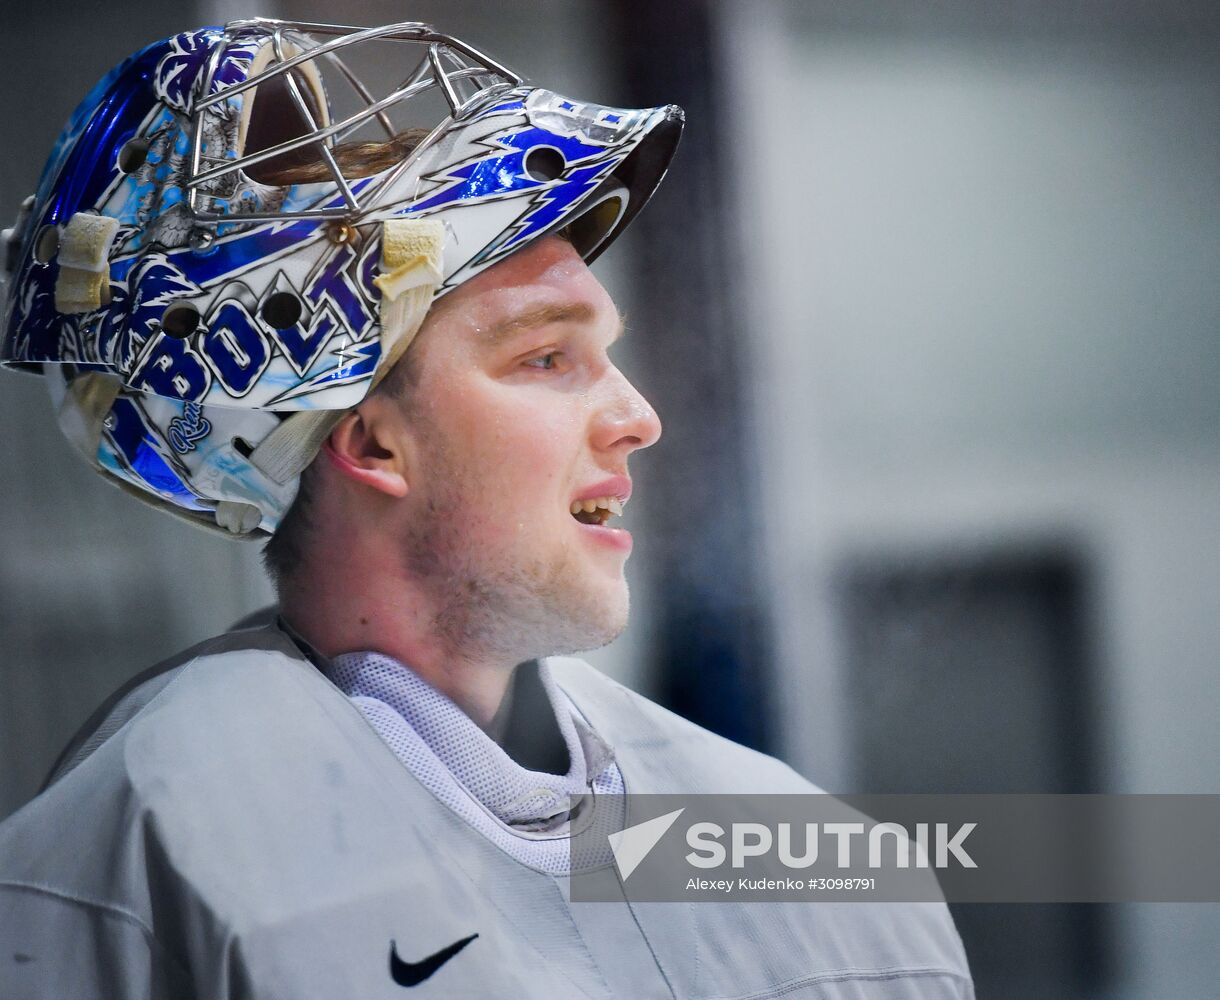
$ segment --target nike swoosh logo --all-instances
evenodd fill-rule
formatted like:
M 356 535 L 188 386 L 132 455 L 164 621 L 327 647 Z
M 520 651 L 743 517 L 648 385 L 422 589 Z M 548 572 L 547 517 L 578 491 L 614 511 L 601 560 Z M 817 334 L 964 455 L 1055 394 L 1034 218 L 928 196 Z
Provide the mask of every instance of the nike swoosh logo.
M 413 987 L 426 980 L 450 959 L 480 935 L 475 933 L 444 948 L 418 962 L 413 963 L 404 961 L 397 955 L 395 942 L 391 941 L 390 962 L 390 974 L 397 985 L 404 987 Z

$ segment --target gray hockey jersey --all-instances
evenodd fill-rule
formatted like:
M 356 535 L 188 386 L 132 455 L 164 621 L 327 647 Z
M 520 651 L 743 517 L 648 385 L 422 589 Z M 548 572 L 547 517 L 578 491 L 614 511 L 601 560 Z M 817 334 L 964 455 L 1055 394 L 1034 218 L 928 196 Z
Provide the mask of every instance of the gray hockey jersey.
M 52 786 L 0 826 L 0 998 L 210 999 L 447 997 L 640 998 L 961 998 L 974 996 L 962 945 L 943 903 L 571 903 L 564 878 L 534 870 L 514 859 L 434 798 L 393 754 L 360 713 L 280 630 L 272 627 L 228 633 L 151 672 L 96 720 L 87 739 L 70 751 Z M 629 793 L 816 792 L 784 764 L 716 737 L 632 693 L 576 659 L 554 658 L 549 668 L 578 711 L 613 749 Z

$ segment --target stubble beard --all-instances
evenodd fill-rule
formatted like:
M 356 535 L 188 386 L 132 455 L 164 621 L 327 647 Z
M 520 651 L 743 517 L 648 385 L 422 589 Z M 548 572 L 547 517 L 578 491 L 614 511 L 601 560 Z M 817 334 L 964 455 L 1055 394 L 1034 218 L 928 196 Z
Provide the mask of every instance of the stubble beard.
M 570 548 L 549 562 L 527 551 L 530 543 L 525 538 L 516 546 L 482 544 L 472 527 L 485 511 L 465 499 L 477 495 L 462 489 L 462 476 L 455 474 L 441 480 L 448 484 L 439 496 L 434 496 L 409 529 L 402 548 L 405 567 L 431 600 L 433 631 L 456 660 L 499 658 L 515 663 L 547 655 L 561 655 L 594 649 L 608 644 L 624 630 L 627 621 L 628 597 L 625 580 L 614 587 L 596 586 Z M 545 545 L 547 552 L 561 551 Z

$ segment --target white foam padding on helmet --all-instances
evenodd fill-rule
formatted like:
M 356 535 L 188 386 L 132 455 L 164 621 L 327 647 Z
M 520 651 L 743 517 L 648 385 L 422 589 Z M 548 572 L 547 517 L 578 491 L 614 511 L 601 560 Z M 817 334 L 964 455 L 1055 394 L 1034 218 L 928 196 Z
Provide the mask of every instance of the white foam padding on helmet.
M 235 535 L 243 535 L 248 534 L 258 528 L 262 518 L 261 512 L 257 506 L 239 501 L 222 500 L 218 502 L 214 517 L 217 525 Z
M 443 224 L 439 220 L 398 218 L 388 220 L 383 224 L 381 266 L 383 272 L 372 280 L 381 291 L 384 299 L 394 301 L 405 291 L 427 284 L 438 285 L 443 277 L 443 252 L 445 233 Z
M 57 261 L 59 268 L 55 291 L 55 307 L 60 313 L 71 314 L 90 312 L 101 307 L 102 293 L 109 280 L 109 251 L 119 227 L 119 220 L 106 216 L 76 212 L 60 234 Z
M 382 294 L 380 309 L 382 354 L 373 381 L 374 386 L 388 373 L 403 355 L 422 325 L 436 288 L 444 278 L 444 250 L 446 231 L 440 220 L 394 218 L 383 223 L 381 265 L 382 273 L 372 280 Z

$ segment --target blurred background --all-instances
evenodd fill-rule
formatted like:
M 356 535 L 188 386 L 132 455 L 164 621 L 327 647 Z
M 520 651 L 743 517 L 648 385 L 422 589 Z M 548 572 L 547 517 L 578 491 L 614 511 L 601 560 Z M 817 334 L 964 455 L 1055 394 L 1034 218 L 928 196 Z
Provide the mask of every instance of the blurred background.
M 6 4 L 1 12 L 0 219 L 8 226 L 72 107 L 114 62 L 159 36 L 252 13 L 367 25 L 405 19 L 430 20 L 558 92 L 629 107 L 678 102 L 688 109 L 688 135 L 659 196 L 597 268 L 629 319 L 622 366 L 662 414 L 665 438 L 635 461 L 633 623 L 621 640 L 591 657 L 603 668 L 703 725 L 780 756 L 834 792 L 1218 792 L 1220 766 L 1220 140 L 1220 12 L 1203 2 L 941 0 L 917 6 L 892 0 L 594 0 L 213 3 Z M 179 525 L 108 488 L 69 452 L 38 379 L 5 374 L 0 388 L 0 817 L 32 797 L 63 743 L 108 693 L 136 672 L 272 600 L 254 546 L 226 542 Z M 982 997 L 1212 997 L 1220 977 L 1220 905 L 954 907 Z

